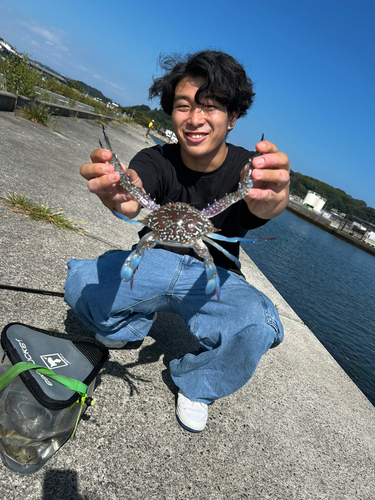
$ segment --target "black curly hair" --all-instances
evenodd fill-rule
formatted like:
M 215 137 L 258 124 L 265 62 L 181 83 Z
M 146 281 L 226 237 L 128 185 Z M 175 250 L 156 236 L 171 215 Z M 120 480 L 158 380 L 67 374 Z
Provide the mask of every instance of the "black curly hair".
M 245 115 L 252 104 L 255 94 L 253 90 L 253 82 L 247 75 L 242 65 L 230 55 L 219 51 L 206 50 L 195 54 L 188 54 L 184 57 L 178 54 L 174 54 L 170 56 L 160 56 L 159 65 L 164 72 L 163 76 L 153 79 L 153 83 L 149 90 L 149 99 L 159 97 L 161 106 L 165 113 L 172 115 L 175 89 L 179 82 L 187 76 L 202 77 L 206 80 L 196 93 L 195 100 L 198 104 L 200 97 L 209 96 L 221 103 L 227 110 L 228 114 L 234 112 L 238 113 L 238 118 Z

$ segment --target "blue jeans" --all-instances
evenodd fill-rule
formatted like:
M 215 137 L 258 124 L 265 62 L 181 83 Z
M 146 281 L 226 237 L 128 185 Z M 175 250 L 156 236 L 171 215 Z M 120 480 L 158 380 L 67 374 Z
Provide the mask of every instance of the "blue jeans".
M 179 359 L 172 360 L 170 364 L 171 378 L 189 399 L 208 404 L 239 389 L 251 378 L 262 355 L 271 347 L 278 345 L 283 340 L 283 329 L 277 312 L 271 301 L 262 293 L 246 282 L 243 277 L 218 267 L 221 286 L 220 302 L 217 302 L 215 294 L 205 295 L 206 277 L 203 263 L 195 258 L 185 255 L 180 255 L 161 249 L 153 249 L 146 252 L 135 275 L 133 289 L 120 279 L 120 270 L 130 251 L 111 251 L 93 260 L 69 260 L 65 290 L 65 299 L 67 303 L 90 329 L 111 339 L 131 341 L 141 341 L 149 332 L 155 312 L 168 311 L 179 314 L 202 347 L 198 353 L 189 353 Z

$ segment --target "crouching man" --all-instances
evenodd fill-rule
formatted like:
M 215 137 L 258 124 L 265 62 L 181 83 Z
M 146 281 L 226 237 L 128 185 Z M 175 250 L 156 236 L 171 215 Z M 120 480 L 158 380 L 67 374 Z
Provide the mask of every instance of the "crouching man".
M 171 377 L 179 389 L 176 410 L 177 421 L 188 431 L 199 432 L 206 426 L 209 404 L 238 390 L 251 378 L 263 354 L 283 340 L 283 330 L 276 308 L 265 295 L 247 283 L 236 264 L 216 248 L 209 246 L 221 283 L 220 301 L 213 295 L 205 295 L 206 273 L 202 260 L 189 248 L 157 246 L 145 253 L 136 274 L 133 289 L 120 279 L 120 269 L 131 251 L 114 251 L 92 260 L 70 260 L 66 285 L 66 301 L 86 325 L 96 333 L 96 337 L 109 347 L 120 348 L 130 341 L 140 341 L 148 334 L 157 311 L 171 311 L 180 315 L 200 344 L 200 350 L 170 362 Z M 159 97 L 162 109 L 172 117 L 173 129 L 178 139 L 178 144 L 151 147 L 140 151 L 131 161 L 127 170 L 133 184 L 140 186 L 161 206 L 171 202 L 185 202 L 201 210 L 237 188 L 245 166 L 254 153 L 226 142 L 228 134 L 250 107 L 254 99 L 253 85 L 241 64 L 228 54 L 215 51 L 204 51 L 177 61 L 163 60 L 164 75 L 154 80 L 149 92 L 150 98 Z M 224 237 L 244 237 L 247 231 L 261 226 L 281 213 L 288 203 L 289 169 L 288 157 L 267 140 L 256 144 L 257 151 L 264 154 L 253 159 L 253 187 L 244 199 L 211 219 Z M 81 174 L 88 182 L 88 189 L 97 195 L 105 206 L 129 218 L 134 218 L 142 207 L 126 192 L 119 187 L 119 175 L 109 163 L 111 152 L 99 148 L 91 153 L 91 162 L 81 167 Z M 220 243 L 231 254 L 239 257 L 239 243 Z M 170 332 L 170 341 L 174 342 L 174 334 Z M 145 227 L 140 236 L 149 230 Z

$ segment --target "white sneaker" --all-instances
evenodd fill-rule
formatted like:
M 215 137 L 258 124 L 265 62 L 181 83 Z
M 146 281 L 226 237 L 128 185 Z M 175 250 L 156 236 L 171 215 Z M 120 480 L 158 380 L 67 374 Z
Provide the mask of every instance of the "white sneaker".
M 112 339 L 110 339 L 97 333 L 95 336 L 96 340 L 97 340 L 104 344 L 107 348 L 112 349 L 120 349 L 124 347 L 127 343 L 127 341 L 118 340 Z M 155 313 L 153 319 L 153 323 L 156 321 L 157 317 L 157 313 Z
M 188 431 L 197 433 L 202 431 L 204 429 L 207 422 L 208 414 L 208 405 L 204 403 L 191 401 L 190 399 L 186 397 L 184 393 L 180 390 L 178 394 L 176 409 L 176 417 L 180 425 Z
M 127 341 L 118 340 L 112 339 L 110 339 L 97 333 L 94 338 L 104 344 L 107 348 L 114 349 L 119 349 L 124 347 L 127 343 Z

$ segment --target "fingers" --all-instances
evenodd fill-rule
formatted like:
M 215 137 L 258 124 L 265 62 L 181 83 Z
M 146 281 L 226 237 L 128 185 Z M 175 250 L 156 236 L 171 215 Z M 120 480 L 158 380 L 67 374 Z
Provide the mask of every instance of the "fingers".
M 118 173 L 113 171 L 112 173 L 106 175 L 96 176 L 92 177 L 94 178 L 89 178 L 87 185 L 90 192 L 97 194 L 103 192 L 107 192 L 107 191 L 116 189 L 117 184 L 120 179 L 120 175 Z
M 278 153 L 274 154 L 268 154 L 254 159 L 252 163 L 253 168 L 252 177 L 255 181 L 278 183 L 285 183 L 289 181 L 289 174 L 290 170 L 288 157 L 283 153 Z
M 253 159 L 252 164 L 253 169 L 263 169 L 267 168 L 282 169 L 289 171 L 289 160 L 288 156 L 284 153 L 278 152 L 277 150 L 274 152 L 269 152 L 257 157 Z
M 285 183 L 289 181 L 289 175 L 290 169 L 288 156 L 284 153 L 279 152 L 275 144 L 268 141 L 262 141 L 256 144 L 257 151 L 263 154 L 253 159 L 252 164 L 253 169 L 252 176 L 255 181 Z
M 280 185 L 267 183 L 266 185 L 257 187 L 253 187 L 248 193 L 247 200 L 256 200 L 260 201 L 273 202 L 277 203 L 285 199 L 285 192 L 288 192 L 288 184 L 284 185 Z
M 90 163 L 82 165 L 80 169 L 80 173 L 85 179 L 89 180 L 93 178 L 105 175 L 108 175 L 114 172 L 114 167 L 108 163 Z
M 256 144 L 256 150 L 259 152 L 264 154 L 269 153 L 274 153 L 278 152 L 276 145 L 268 141 L 264 140 Z
M 112 156 L 112 155 L 109 151 L 102 149 L 97 149 L 92 152 L 90 156 L 92 163 L 88 163 L 81 166 L 80 173 L 84 178 L 88 180 L 105 175 L 108 175 L 114 172 L 114 167 L 108 163 Z
M 112 156 L 112 153 L 105 149 L 96 149 L 90 154 L 90 158 L 93 163 L 102 163 L 109 162 Z
M 113 165 L 108 163 L 112 156 L 112 153 L 104 149 L 97 149 L 92 152 L 90 156 L 92 163 L 88 163 L 81 166 L 80 173 L 88 182 L 88 188 L 90 192 L 100 195 L 109 192 L 117 191 L 116 185 L 120 179 L 120 175 L 115 171 Z
M 264 154 L 253 159 L 252 164 L 252 177 L 254 181 L 253 187 L 249 191 L 245 199 L 251 212 L 261 218 L 270 219 L 280 214 L 287 204 L 289 196 L 289 178 L 290 169 L 288 156 L 284 153 L 278 151 L 277 146 L 268 141 L 261 141 L 256 146 L 257 151 Z
M 97 195 L 103 204 L 113 212 L 114 210 L 130 218 L 134 217 L 139 213 L 141 206 L 127 191 L 119 185 L 120 175 L 115 169 L 113 165 L 109 163 L 112 157 L 112 153 L 104 149 L 97 149 L 92 152 L 90 156 L 92 163 L 88 163 L 81 166 L 80 173 L 88 182 L 87 184 L 89 191 Z M 129 177 L 132 184 L 142 188 L 142 182 L 137 173 L 133 170 L 127 169 L 125 165 L 121 164 L 124 171 Z

